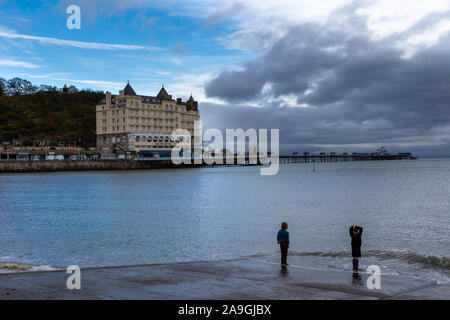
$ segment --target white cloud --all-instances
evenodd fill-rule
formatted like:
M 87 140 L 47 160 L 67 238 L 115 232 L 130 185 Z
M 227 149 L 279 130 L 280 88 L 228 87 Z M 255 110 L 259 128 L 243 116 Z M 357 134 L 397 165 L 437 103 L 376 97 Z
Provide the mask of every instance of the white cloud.
M 15 74 L 19 77 L 22 77 L 34 79 L 53 79 L 59 77 L 66 77 L 72 75 L 69 73 L 56 73 L 40 74 L 36 74 L 20 73 Z
M 173 81 L 167 86 L 167 90 L 172 90 L 188 98 L 191 93 L 195 99 L 203 103 L 207 102 L 219 104 L 225 104 L 222 100 L 212 97 L 207 97 L 204 90 L 205 84 L 217 76 L 217 73 L 204 73 L 195 72 L 191 73 L 186 73 L 172 78 Z
M 176 65 L 181 65 L 182 63 L 182 59 L 174 57 L 169 60 Z
M 444 12 L 450 9 L 450 4 L 448 0 L 429 0 L 425 1 L 417 0 L 413 1 L 409 0 L 378 0 L 358 11 L 368 15 L 368 25 L 369 29 L 373 30 L 377 36 L 381 38 L 396 33 L 404 31 L 411 27 L 415 23 L 427 15 L 434 12 Z
M 404 51 L 404 58 L 409 58 L 422 48 L 427 47 L 433 46 L 439 39 L 440 35 L 446 32 L 450 31 L 450 19 L 446 19 L 448 20 L 443 20 L 437 23 L 434 27 L 424 31 L 415 33 L 403 41 L 399 42 L 397 48 Z
M 58 79 L 52 79 L 55 80 L 64 81 L 78 83 L 83 84 L 94 85 L 98 87 L 107 88 L 114 86 L 117 87 L 122 87 L 124 83 L 120 82 L 105 81 L 97 80 L 82 80 L 70 79 L 60 78 Z
M 328 0 L 313 1 L 309 0 L 246 0 L 243 14 L 229 15 L 228 21 L 232 23 L 230 31 L 227 35 L 218 39 L 227 49 L 235 49 L 259 51 L 268 48 L 273 42 L 282 37 L 290 25 L 311 21 L 325 22 L 333 11 L 345 5 L 353 3 L 355 7 L 360 7 L 357 12 L 368 16 L 368 28 L 373 32 L 374 37 L 381 39 L 406 30 L 421 19 L 431 13 L 444 12 L 450 10 L 450 0 L 374 0 L 370 1 Z M 229 2 L 220 3 L 215 0 L 167 0 L 170 5 L 175 7 L 179 15 L 187 15 L 207 19 L 221 10 L 225 12 L 229 6 Z M 424 31 L 418 36 L 414 36 L 398 45 L 406 44 L 405 53 L 409 56 L 419 48 L 428 46 L 449 29 L 441 23 L 438 27 Z M 258 38 L 251 36 L 258 34 Z
M 10 30 L 0 27 L 0 37 L 10 39 L 19 39 L 32 41 L 36 41 L 40 43 L 49 44 L 60 46 L 69 47 L 73 47 L 85 49 L 104 50 L 159 50 L 162 48 L 135 45 L 113 44 L 90 42 L 76 41 L 47 37 L 43 37 L 20 34 Z
M 124 87 L 122 82 L 107 81 L 99 80 L 86 79 L 88 80 L 81 80 L 69 78 L 70 74 L 68 73 L 59 73 L 37 74 L 31 74 L 19 73 L 18 76 L 24 77 L 30 79 L 40 79 L 53 81 L 57 81 L 66 82 L 67 84 L 72 83 L 76 83 L 95 86 L 95 88 L 109 89 L 113 88 L 116 89 Z
M 22 61 L 13 60 L 9 59 L 0 59 L 0 66 L 12 67 L 27 68 L 32 69 L 41 67 L 39 65 L 33 64 L 28 62 Z

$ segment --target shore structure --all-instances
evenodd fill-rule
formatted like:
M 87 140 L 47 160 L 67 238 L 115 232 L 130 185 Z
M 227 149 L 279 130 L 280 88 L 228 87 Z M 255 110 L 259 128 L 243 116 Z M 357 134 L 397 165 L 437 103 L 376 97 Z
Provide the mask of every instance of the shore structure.
M 166 168 L 185 168 L 219 166 L 228 166 L 227 161 L 225 157 L 221 165 L 215 164 L 209 165 L 205 163 L 197 164 L 194 163 L 178 165 L 174 164 L 169 154 L 162 156 L 154 157 L 154 154 L 149 154 L 145 152 L 135 157 L 109 158 L 99 154 L 83 155 L 57 155 L 53 154 L 47 155 L 34 155 L 26 154 L 22 156 L 16 154 L 12 155 L 8 154 L 8 158 L 0 159 L 0 173 L 46 172 L 71 171 L 86 171 L 119 170 L 157 169 Z M 328 154 L 326 155 L 282 155 L 277 159 L 273 160 L 283 164 L 297 163 L 326 162 L 368 161 L 393 160 L 413 160 L 417 158 L 408 153 L 392 155 L 355 154 L 347 155 Z M 250 158 L 248 154 L 242 157 L 234 154 L 232 165 L 250 165 Z M 243 160 L 238 163 L 238 159 Z
M 169 156 L 177 141 L 171 135 L 176 129 L 186 129 L 193 137 L 194 129 L 194 122 L 200 119 L 198 104 L 191 95 L 187 101 L 182 101 L 182 98 L 173 99 L 163 86 L 156 96 L 148 96 L 138 95 L 129 83 L 116 96 L 107 91 L 105 96 L 96 107 L 96 117 L 97 151 L 102 154 L 110 154 L 119 152 L 156 154 L 161 157 Z

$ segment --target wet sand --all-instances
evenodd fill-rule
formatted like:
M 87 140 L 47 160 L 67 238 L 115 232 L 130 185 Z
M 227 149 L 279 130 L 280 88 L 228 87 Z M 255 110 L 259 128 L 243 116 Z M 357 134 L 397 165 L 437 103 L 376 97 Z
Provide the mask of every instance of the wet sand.
M 64 271 L 53 271 L 7 274 L 0 274 L 0 299 L 173 299 L 346 299 L 450 299 L 450 284 L 439 284 L 433 281 L 389 275 L 381 275 L 381 289 L 367 289 L 366 280 L 369 275 L 364 272 L 359 272 L 359 278 L 355 278 L 351 271 L 334 271 L 303 267 L 292 262 L 286 269 L 282 269 L 279 264 L 265 257 L 219 261 L 130 266 L 89 268 L 81 269 L 81 290 L 69 290 L 66 286 L 66 280 L 70 275 Z

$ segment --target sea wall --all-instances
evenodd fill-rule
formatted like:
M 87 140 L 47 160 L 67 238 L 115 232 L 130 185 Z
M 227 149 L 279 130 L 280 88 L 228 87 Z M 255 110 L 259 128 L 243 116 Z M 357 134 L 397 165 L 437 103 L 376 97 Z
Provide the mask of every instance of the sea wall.
M 170 168 L 180 168 L 193 167 L 196 165 L 175 165 L 170 160 L 164 161 L 137 161 L 126 159 L 121 159 L 117 160 L 57 160 L 35 161 L 17 160 L 19 161 L 0 161 L 0 173 L 11 173 L 34 172 L 46 172 L 69 171 L 86 171 L 109 170 L 128 170 L 147 169 Z

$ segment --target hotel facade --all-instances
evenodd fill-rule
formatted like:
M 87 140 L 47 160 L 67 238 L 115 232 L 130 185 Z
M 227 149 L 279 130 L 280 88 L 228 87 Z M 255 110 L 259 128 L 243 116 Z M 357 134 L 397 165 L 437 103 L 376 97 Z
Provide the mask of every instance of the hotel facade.
M 183 102 L 181 98 L 172 99 L 163 86 L 156 97 L 137 95 L 129 83 L 116 96 L 107 91 L 105 98 L 100 101 L 96 108 L 96 121 L 97 151 L 103 154 L 110 154 L 120 152 L 146 152 L 157 156 L 168 155 L 178 140 L 170 135 L 175 129 L 186 129 L 192 137 L 194 133 L 194 122 L 200 119 L 198 104 L 191 95 L 187 101 Z

